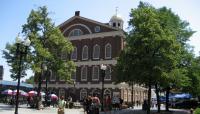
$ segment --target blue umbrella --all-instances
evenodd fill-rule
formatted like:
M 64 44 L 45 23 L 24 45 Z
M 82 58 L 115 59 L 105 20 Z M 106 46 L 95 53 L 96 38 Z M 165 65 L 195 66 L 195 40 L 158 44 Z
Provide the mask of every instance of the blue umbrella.
M 177 94 L 173 96 L 174 98 L 181 99 L 182 97 L 182 99 L 186 98 L 187 99 L 193 97 L 189 94 L 183 93 L 181 94 Z

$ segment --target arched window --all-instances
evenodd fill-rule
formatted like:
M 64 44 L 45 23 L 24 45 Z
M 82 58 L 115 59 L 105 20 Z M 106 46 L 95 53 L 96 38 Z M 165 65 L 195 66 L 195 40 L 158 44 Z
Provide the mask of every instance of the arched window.
M 112 54 L 112 48 L 111 44 L 107 43 L 109 44 L 106 44 L 105 49 L 105 57 L 106 59 L 110 59 Z
M 71 59 L 73 60 L 77 60 L 77 49 L 78 48 L 74 47 L 74 50 L 71 54 Z
M 97 66 L 93 66 L 92 72 L 93 70 L 92 75 L 92 80 L 99 80 L 99 67 Z
M 84 65 L 81 69 L 81 81 L 86 81 L 87 79 L 87 67 L 85 66 Z
M 71 77 L 71 79 L 75 81 L 76 79 L 76 71 L 74 72 L 72 72 Z
M 111 96 L 111 91 L 109 89 L 105 89 L 104 91 L 104 95 L 112 97 Z
M 69 34 L 69 36 L 79 36 L 83 34 L 83 32 L 79 29 L 73 29 Z
M 80 100 L 83 100 L 86 96 L 87 98 L 87 90 L 85 89 L 81 89 L 80 92 Z
M 88 58 L 88 47 L 85 45 L 82 49 L 82 60 L 87 60 Z
M 109 66 L 107 66 L 105 73 L 105 78 L 103 79 L 107 80 L 111 80 L 111 67 Z
M 93 59 L 99 59 L 100 51 L 100 46 L 96 44 L 93 48 Z

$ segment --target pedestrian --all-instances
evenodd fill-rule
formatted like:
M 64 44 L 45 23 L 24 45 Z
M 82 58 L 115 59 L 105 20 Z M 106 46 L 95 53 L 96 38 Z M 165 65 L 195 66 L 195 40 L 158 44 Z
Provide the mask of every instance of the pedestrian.
M 64 96 L 61 96 L 59 100 L 58 106 L 58 110 L 57 113 L 60 114 L 64 114 L 64 111 L 66 103 L 64 99 Z
M 107 95 L 104 103 L 105 103 L 105 108 L 104 108 L 106 112 L 109 112 L 111 114 L 112 106 L 111 98 L 108 94 L 108 97 Z
M 93 114 L 92 111 L 92 100 L 91 96 L 88 96 L 86 100 L 86 113 L 89 114 Z

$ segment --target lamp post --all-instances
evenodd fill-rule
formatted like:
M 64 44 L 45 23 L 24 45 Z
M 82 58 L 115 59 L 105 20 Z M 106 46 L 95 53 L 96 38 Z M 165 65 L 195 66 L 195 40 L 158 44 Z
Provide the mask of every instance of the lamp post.
M 46 65 L 44 63 L 43 65 L 43 69 L 45 72 L 45 79 L 46 77 L 45 86 L 46 84 L 45 90 L 46 88 L 45 93 L 45 101 L 47 107 L 47 101 L 48 93 L 48 89 L 47 85 L 48 83 L 49 71 Z
M 22 65 L 23 63 L 22 61 L 23 57 L 25 58 L 27 54 L 27 51 L 28 47 L 30 44 L 31 43 L 29 39 L 27 38 L 23 41 L 19 38 L 19 34 L 16 38 L 16 47 L 17 45 L 16 50 L 16 56 L 17 60 L 19 57 L 18 68 L 17 78 L 18 80 L 17 87 L 16 102 L 15 110 L 15 114 L 18 114 L 18 108 L 19 100 L 18 102 L 19 94 L 20 81 L 21 75 Z
M 99 69 L 101 69 L 102 79 L 102 87 L 101 98 L 102 102 L 101 100 L 102 105 L 102 109 L 100 110 L 104 111 L 104 105 L 103 101 L 104 97 L 104 84 L 105 72 L 107 68 L 107 66 L 103 64 L 101 64 L 101 68 Z

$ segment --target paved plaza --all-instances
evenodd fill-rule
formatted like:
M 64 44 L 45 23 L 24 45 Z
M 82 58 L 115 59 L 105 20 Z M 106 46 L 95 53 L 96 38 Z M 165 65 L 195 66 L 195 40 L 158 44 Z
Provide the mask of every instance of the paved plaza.
M 18 110 L 18 114 L 57 114 L 57 108 L 49 107 L 42 109 L 44 110 L 38 110 L 29 108 L 28 109 L 26 105 L 20 105 L 20 106 Z M 146 114 L 146 112 L 141 110 L 141 107 L 136 107 L 133 109 L 129 109 L 113 111 L 110 113 L 106 113 L 102 112 L 99 114 Z M 0 114 L 14 114 L 14 110 L 15 110 L 14 106 L 2 104 L 0 102 Z M 65 109 L 65 114 L 84 114 L 84 113 L 83 109 Z M 189 114 L 189 111 L 173 109 L 171 114 Z M 155 108 L 151 110 L 155 110 L 153 114 L 157 114 L 156 113 L 156 112 Z M 168 114 L 167 112 L 166 114 Z

